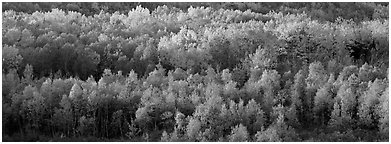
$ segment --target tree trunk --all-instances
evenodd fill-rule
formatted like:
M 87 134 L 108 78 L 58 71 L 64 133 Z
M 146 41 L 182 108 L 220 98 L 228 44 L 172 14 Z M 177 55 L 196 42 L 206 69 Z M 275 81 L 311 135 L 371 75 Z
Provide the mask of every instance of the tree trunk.
M 24 136 L 22 125 L 20 118 L 20 116 L 18 120 L 19 130 L 22 136 Z
M 109 117 L 108 112 L 109 114 L 108 109 L 108 103 L 106 106 L 106 124 L 105 122 L 106 128 L 106 136 L 108 139 L 108 129 Z

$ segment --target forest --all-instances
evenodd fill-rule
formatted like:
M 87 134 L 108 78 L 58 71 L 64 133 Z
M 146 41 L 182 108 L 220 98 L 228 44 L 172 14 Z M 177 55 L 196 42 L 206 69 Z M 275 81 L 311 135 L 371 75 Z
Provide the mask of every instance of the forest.
M 357 142 L 389 142 L 389 95 L 388 91 L 389 57 L 389 3 L 372 3 L 357 2 L 353 3 L 309 2 L 251 3 L 163 2 L 157 3 L 135 2 L 124 3 L 86 2 L 77 3 L 65 2 L 2 2 L 2 142 L 35 141 L 80 141 L 183 142 Z

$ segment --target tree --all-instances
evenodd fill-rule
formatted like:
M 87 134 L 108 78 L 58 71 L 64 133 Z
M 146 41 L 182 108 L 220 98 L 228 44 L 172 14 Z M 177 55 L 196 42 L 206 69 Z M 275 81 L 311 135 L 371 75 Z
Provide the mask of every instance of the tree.
M 85 116 L 81 116 L 83 117 L 80 117 L 79 122 L 78 120 L 79 124 L 79 125 L 77 129 L 83 137 L 84 136 L 93 135 L 94 129 L 95 119 L 93 118 L 89 118 Z
M 72 127 L 76 129 L 78 127 L 78 123 L 77 123 L 80 118 L 81 117 L 87 113 L 87 101 L 83 96 L 83 91 L 77 82 L 72 87 L 69 93 L 68 99 L 69 98 L 70 100 L 74 118 L 73 120 L 74 122 Z
M 379 123 L 379 127 L 380 131 L 383 135 L 387 137 L 389 133 L 389 90 L 387 86 L 381 96 L 381 102 L 379 106 L 380 110 L 378 110 L 378 115 L 380 116 Z
M 180 68 L 176 68 L 174 72 L 173 73 L 174 80 L 185 80 L 188 76 L 184 70 Z
M 161 142 L 170 142 L 170 138 L 169 134 L 165 131 L 164 130 L 161 136 L 160 141 Z
M 333 74 L 330 74 L 330 75 L 329 79 L 325 85 L 318 89 L 318 90 L 314 99 L 314 108 L 313 108 L 315 119 L 319 121 L 322 125 L 327 123 L 329 116 L 331 113 L 333 106 L 333 101 L 334 95 L 332 91 L 332 87 L 335 80 Z
M 377 122 L 379 118 L 376 113 L 377 109 L 376 107 L 380 104 L 380 99 L 382 94 L 386 87 L 386 85 L 382 80 L 376 79 L 375 80 L 372 84 L 371 81 L 368 85 L 368 89 L 359 99 L 360 105 L 359 103 L 358 113 L 360 120 L 363 124 L 364 125 L 368 127 L 375 127 L 377 126 Z
M 215 129 L 201 129 L 201 131 L 205 130 L 203 134 L 204 136 L 202 137 L 207 138 L 204 140 L 211 140 L 218 139 L 219 137 L 218 132 L 222 132 L 222 127 L 220 126 L 219 119 L 219 114 L 223 103 L 223 99 L 219 96 L 219 93 L 215 94 L 214 93 L 219 90 L 217 89 L 210 89 L 205 92 L 206 97 L 206 101 L 203 103 L 197 106 L 195 111 L 192 116 L 199 119 L 203 128 L 209 128 L 213 127 Z
M 161 91 L 157 88 L 151 86 L 149 87 L 144 91 L 142 96 L 141 98 L 141 102 L 142 106 L 156 106 L 160 104 L 162 104 L 163 100 L 164 100 L 162 94 L 161 96 Z
M 335 85 L 338 90 L 339 88 L 342 84 L 344 80 L 345 81 L 353 74 L 357 74 L 358 72 L 358 67 L 354 65 L 350 65 L 352 66 L 347 66 L 343 68 L 343 69 L 338 76 L 338 77 L 334 84 Z
M 261 78 L 260 83 L 265 93 L 263 102 L 262 106 L 264 106 L 264 109 L 266 113 L 270 113 L 273 105 L 274 105 L 273 101 L 275 98 L 277 94 L 277 92 L 280 88 L 280 77 L 281 77 L 276 70 L 265 70 L 262 75 Z
M 227 137 L 229 137 L 229 141 L 232 142 L 244 142 L 248 141 L 249 135 L 247 131 L 247 128 L 241 124 L 236 126 L 232 129 L 231 133 L 232 134 Z
M 265 115 L 262 109 L 260 104 L 256 103 L 257 102 L 253 99 L 251 99 L 247 104 L 245 108 L 245 114 L 246 114 L 243 119 L 247 121 L 243 121 L 242 123 L 244 123 L 247 128 L 250 135 L 252 135 L 261 130 L 266 124 L 266 120 Z
M 6 30 L 8 31 L 5 31 L 5 35 L 3 32 L 4 39 L 5 38 L 4 40 L 5 44 L 11 45 L 18 42 L 20 39 L 22 35 L 21 30 L 16 27 L 12 28 Z
M 82 96 L 83 92 L 80 86 L 78 85 L 80 84 L 75 83 L 72 87 L 69 94 L 69 98 L 72 99 L 78 99 Z
M 226 82 L 225 83 L 223 87 L 223 95 L 228 98 L 235 100 L 237 100 L 239 95 L 239 90 L 236 88 L 237 84 L 237 83 L 232 80 L 230 80 Z
M 178 135 L 182 137 L 185 133 L 186 128 L 185 125 L 186 121 L 185 120 L 185 115 L 182 113 L 178 111 L 177 112 L 177 113 L 175 117 L 176 125 L 176 129 L 174 130 L 176 130 Z
M 33 67 L 32 66 L 28 64 L 27 66 L 26 64 L 23 74 L 23 80 L 22 78 L 23 83 L 30 84 L 32 84 L 33 80 L 33 73 L 34 75 L 33 71 Z
M 75 79 L 71 78 L 67 78 L 69 79 L 53 79 L 51 85 L 49 81 L 50 80 L 45 81 L 43 85 L 41 87 L 41 92 L 43 95 L 48 97 L 48 102 L 54 107 L 58 108 L 60 107 L 60 103 L 63 97 L 63 95 L 69 95 L 70 92 L 75 83 Z
M 166 82 L 166 77 L 164 76 L 165 74 L 165 70 L 160 64 L 159 66 L 158 64 L 157 69 L 153 70 L 155 71 L 150 72 L 148 77 L 147 78 L 144 82 L 144 87 L 149 87 L 147 86 L 151 85 L 155 87 L 159 87 Z
M 304 112 L 305 110 L 307 114 L 309 114 L 313 113 L 314 101 L 314 97 L 316 97 L 316 91 L 327 82 L 327 75 L 321 62 L 315 61 L 317 62 L 312 62 L 309 66 L 309 71 L 308 76 L 305 81 L 307 86 L 306 89 L 306 96 L 304 99 Z M 308 115 L 306 116 L 308 120 L 312 118 L 312 116 L 310 115 Z
M 305 79 L 304 72 L 301 70 L 299 70 L 296 74 L 294 78 L 294 83 L 291 88 L 291 95 L 290 99 L 291 103 L 291 108 L 293 113 L 291 113 L 293 119 L 296 117 L 300 123 L 304 122 L 304 109 L 303 105 L 304 101 L 305 89 L 306 85 L 305 84 Z
M 73 136 L 72 124 L 73 126 L 73 114 L 71 101 L 67 95 L 63 95 L 62 99 L 60 103 L 61 108 L 57 109 L 55 109 L 55 112 L 53 116 L 54 122 L 57 128 L 68 136 L 71 136 L 71 133 Z
M 262 46 L 264 47 L 259 46 L 259 47 L 256 51 L 252 57 L 252 62 L 255 67 L 258 67 L 262 69 L 260 70 L 272 69 L 276 68 L 278 60 L 277 62 L 277 58 L 278 54 L 277 48 L 269 46 Z
M 221 74 L 221 79 L 222 79 L 224 83 L 229 83 L 227 82 L 232 81 L 232 74 L 231 74 L 229 69 L 224 69 Z
M 4 73 L 3 71 L 2 78 L 2 98 L 3 104 L 6 103 L 11 103 L 12 101 L 11 99 L 13 94 L 18 92 L 19 91 L 21 87 L 20 83 L 20 79 L 17 74 L 17 72 L 16 70 L 12 70 L 7 73 Z
M 39 92 L 36 87 L 35 87 L 27 86 L 23 92 L 23 94 L 25 99 L 23 101 L 21 105 L 21 109 L 19 109 L 23 112 L 22 115 L 25 116 L 26 120 L 28 120 L 31 127 L 30 128 L 36 131 L 41 127 L 40 125 L 43 121 L 43 117 L 46 113 L 46 104 L 43 97 L 42 96 Z
M 261 73 L 259 70 L 260 69 L 256 69 L 257 72 L 256 73 L 260 73 L 259 75 L 257 74 L 256 75 L 256 76 L 252 74 L 249 80 L 247 80 L 244 86 L 245 91 L 246 93 L 249 97 L 250 98 L 254 99 L 258 102 L 262 102 L 262 95 L 263 97 L 262 90 L 262 85 L 260 85 L 259 80 L 261 76 Z
M 142 107 L 138 108 L 135 114 L 136 119 L 135 122 L 140 127 L 143 131 L 147 131 L 152 124 L 152 119 L 150 115 L 149 117 L 149 111 L 150 113 L 151 109 L 150 107 Z
M 357 87 L 358 83 L 358 79 L 356 75 L 352 74 L 348 79 L 347 81 L 343 81 L 342 85 L 339 89 L 335 98 L 334 107 L 334 109 L 331 116 L 331 120 L 329 125 L 332 127 L 335 126 L 335 128 L 343 130 L 345 128 L 351 128 L 354 123 L 355 117 L 357 117 L 358 108 L 356 107 L 358 103 L 358 96 L 356 92 Z
M 360 81 L 365 82 L 371 81 L 375 79 L 376 77 L 375 69 L 371 66 L 366 63 L 360 67 L 359 71 L 358 76 L 360 79 Z
M 265 130 L 260 131 L 254 136 L 256 137 L 258 142 L 284 142 L 295 141 L 297 138 L 297 134 L 296 134 L 294 129 L 286 124 L 284 120 L 286 118 L 285 117 L 281 110 L 278 115 L 277 121 L 275 122 L 271 125 Z
M 196 32 L 190 29 L 184 28 L 186 27 L 181 27 L 181 30 L 176 34 L 172 34 L 168 36 L 170 37 L 165 36 L 161 38 L 158 45 L 159 59 L 165 64 L 169 64 L 172 66 L 187 69 L 193 69 L 206 68 L 207 62 L 210 58 L 209 54 L 204 50 L 200 48 L 200 39 Z
M 186 134 L 189 140 L 190 141 L 194 141 L 198 139 L 199 139 L 198 136 L 201 129 L 201 123 L 197 118 L 191 117 L 188 124 L 186 128 Z
M 316 61 L 316 62 L 311 63 L 309 66 L 309 72 L 308 76 L 305 81 L 306 81 L 307 87 L 309 89 L 318 89 L 327 82 L 326 71 L 325 71 L 323 66 L 321 62 Z
M 124 134 L 125 128 L 124 130 L 123 121 L 125 120 L 124 117 L 125 117 L 122 110 L 118 110 L 116 111 L 112 114 L 112 116 L 110 125 L 110 129 L 111 135 L 116 136 L 121 136 L 121 138 Z
M 9 70 L 14 69 L 18 69 L 23 59 L 23 58 L 19 53 L 19 48 L 18 50 L 15 46 L 11 46 L 5 45 L 2 49 L 2 56 L 3 72 L 7 73 Z
M 336 100 L 334 103 L 333 108 L 333 110 L 331 114 L 331 118 L 328 124 L 328 126 L 330 129 L 337 130 L 345 129 L 346 125 L 345 124 L 346 122 L 344 121 L 344 117 L 342 117 L 341 102 Z

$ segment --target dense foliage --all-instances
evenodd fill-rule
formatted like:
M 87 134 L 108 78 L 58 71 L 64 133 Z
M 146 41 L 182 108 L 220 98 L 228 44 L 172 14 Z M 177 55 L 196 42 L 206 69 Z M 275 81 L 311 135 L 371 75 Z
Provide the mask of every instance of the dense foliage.
M 3 139 L 7 141 L 33 141 L 83 137 L 127 140 L 134 141 L 388 141 L 388 64 L 388 7 L 377 11 L 378 15 L 365 19 L 360 14 L 348 16 L 351 20 L 333 16 L 319 16 L 327 21 L 314 20 L 313 13 L 304 13 L 323 6 L 305 6 L 308 10 L 289 8 L 298 13 L 270 12 L 263 14 L 259 12 L 218 9 L 211 7 L 190 7 L 185 11 L 174 7 L 160 6 L 153 10 L 138 6 L 131 10 L 113 13 L 102 11 L 84 14 L 84 8 L 74 9 L 79 12 L 56 9 L 46 12 L 37 12 L 42 8 L 40 3 L 31 4 L 38 9 L 28 12 L 4 11 L 2 17 L 2 119 Z M 372 3 L 355 3 L 377 9 L 383 6 Z M 73 5 L 66 4 L 67 10 Z M 8 3 L 4 6 L 14 5 Z
M 125 14 L 131 9 L 135 8 L 140 5 L 145 8 L 149 9 L 151 11 L 155 10 L 158 6 L 166 5 L 170 8 L 175 7 L 187 12 L 189 7 L 210 7 L 216 9 L 224 9 L 245 11 L 248 10 L 258 13 L 266 14 L 272 11 L 286 13 L 284 14 L 291 13 L 295 14 L 304 12 L 308 13 L 311 18 L 323 21 L 334 21 L 339 17 L 346 19 L 352 19 L 356 22 L 360 22 L 364 20 L 371 20 L 379 18 L 388 18 L 388 3 L 386 2 L 365 3 L 361 2 L 327 2 L 329 3 L 321 2 L 294 2 L 296 3 L 288 2 L 152 2 L 154 3 L 146 2 L 68 2 L 26 2 L 22 3 L 8 2 L 4 2 L 2 7 L 3 11 L 12 10 L 19 12 L 32 13 L 36 11 L 42 11 L 46 12 L 50 11 L 54 8 L 58 8 L 67 11 L 74 11 L 82 13 L 88 16 L 91 16 L 102 11 L 111 13 L 118 12 Z

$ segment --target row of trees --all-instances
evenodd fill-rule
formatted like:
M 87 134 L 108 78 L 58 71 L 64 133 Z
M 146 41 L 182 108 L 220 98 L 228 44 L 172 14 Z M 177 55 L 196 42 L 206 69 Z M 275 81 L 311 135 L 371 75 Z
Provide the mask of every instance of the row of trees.
M 364 135 L 347 134 L 357 139 L 372 141 L 388 139 L 388 79 L 381 78 L 378 74 L 378 69 L 366 64 L 359 68 L 353 65 L 345 67 L 337 76 L 327 72 L 321 62 L 313 62 L 308 67 L 304 67 L 295 74 L 289 73 L 279 74 L 276 70 L 268 69 L 251 75 L 249 79 L 241 89 L 233 79 L 230 70 L 226 69 L 218 73 L 210 66 L 206 75 L 192 74 L 179 68 L 174 71 L 168 71 L 160 66 L 151 72 L 147 78 L 139 79 L 133 70 L 125 77 L 121 72 L 114 74 L 107 69 L 97 83 L 92 77 L 85 81 L 76 78 L 62 78 L 55 76 L 47 78 L 33 79 L 31 65 L 27 68 L 21 80 L 14 71 L 3 75 L 3 134 L 35 132 L 44 135 L 73 137 L 78 136 L 90 136 L 110 138 L 130 138 L 143 137 L 147 140 L 160 141 L 302 141 L 298 134 L 301 130 L 315 127 L 323 130 L 322 135 L 348 132 L 352 130 L 374 131 L 376 135 L 369 138 Z M 161 135 L 160 139 L 148 138 L 152 134 Z
M 165 69 L 181 68 L 186 69 L 191 68 L 193 73 L 202 72 L 209 64 L 215 69 L 222 70 L 227 68 L 240 73 L 250 73 L 250 67 L 256 65 L 262 69 L 269 68 L 276 68 L 281 74 L 290 70 L 295 74 L 302 65 L 317 61 L 324 63 L 331 63 L 329 68 L 339 71 L 345 66 L 353 64 L 361 65 L 365 63 L 378 67 L 385 71 L 388 65 L 388 19 L 369 21 L 358 23 L 347 20 L 339 19 L 334 23 L 321 23 L 311 19 L 305 14 L 294 14 L 270 13 L 265 15 L 248 11 L 244 12 L 227 10 L 214 10 L 210 8 L 189 8 L 187 12 L 162 6 L 151 12 L 147 9 L 138 6 L 126 15 L 117 13 L 112 14 L 106 13 L 87 17 L 79 13 L 73 12 L 66 13 L 61 10 L 55 9 L 49 13 L 36 12 L 32 14 L 18 13 L 11 11 L 3 12 L 3 71 L 7 72 L 11 69 L 17 69 L 20 75 L 27 64 L 34 66 L 34 76 L 43 77 L 57 72 L 66 75 L 79 77 L 85 81 L 91 74 L 98 80 L 105 69 L 127 73 L 133 70 L 140 76 L 145 76 L 154 69 L 156 64 L 161 63 Z M 282 63 L 286 59 L 290 60 Z
M 36 11 L 43 11 L 45 12 L 50 11 L 54 8 L 58 8 L 67 11 L 74 11 L 82 13 L 88 16 L 91 16 L 95 14 L 99 14 L 100 10 L 111 13 L 118 12 L 126 14 L 129 10 L 135 8 L 139 5 L 149 9 L 151 11 L 155 10 L 158 6 L 166 5 L 171 8 L 175 7 L 185 11 L 191 6 L 196 7 L 211 7 L 215 9 L 224 9 L 245 11 L 250 10 L 254 12 L 266 14 L 271 11 L 287 13 L 300 13 L 304 12 L 308 13 L 311 18 L 323 21 L 329 21 L 334 22 L 338 17 L 342 17 L 345 19 L 352 19 L 356 22 L 360 22 L 364 20 L 370 20 L 382 18 L 388 18 L 388 3 L 376 2 L 367 3 L 357 2 L 354 3 L 350 2 L 337 2 L 339 3 L 331 2 L 326 3 L 324 2 L 302 2 L 298 3 L 286 2 L 151 2 L 118 2 L 114 3 L 110 2 L 26 2 L 22 3 L 6 2 L 2 6 L 3 11 L 12 10 L 19 12 L 32 13 Z
M 305 140 L 326 141 L 351 141 L 362 140 L 371 141 L 388 140 L 388 18 L 380 17 L 376 20 L 356 22 L 339 18 L 332 22 L 321 22 L 312 19 L 306 13 L 288 14 L 272 12 L 265 14 L 249 11 L 238 11 L 200 7 L 184 10 L 161 6 L 152 11 L 139 6 L 125 14 L 101 12 L 92 16 L 86 16 L 81 13 L 54 9 L 50 12 L 35 12 L 31 14 L 8 11 L 3 13 L 2 49 L 3 55 L 2 63 L 3 91 L 2 95 L 3 119 L 3 137 L 10 136 L 16 133 L 24 135 L 35 134 L 57 137 L 83 137 L 92 136 L 100 138 L 127 138 L 134 140 L 142 139 L 156 141 L 301 141 Z M 318 136 L 310 138 L 303 136 L 304 131 L 316 132 Z

